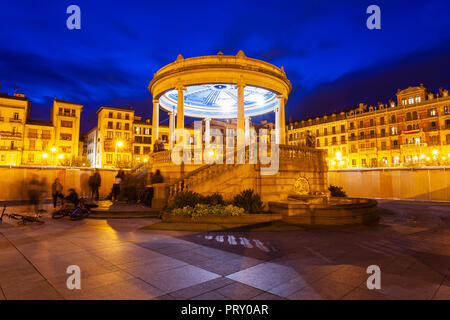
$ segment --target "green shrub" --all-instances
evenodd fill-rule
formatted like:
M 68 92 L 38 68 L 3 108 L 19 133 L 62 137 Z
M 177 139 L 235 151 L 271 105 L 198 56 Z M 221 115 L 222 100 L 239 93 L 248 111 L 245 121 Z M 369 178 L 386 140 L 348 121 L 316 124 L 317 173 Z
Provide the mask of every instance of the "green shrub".
M 170 215 L 180 215 L 189 216 L 192 218 L 208 215 L 234 216 L 238 216 L 244 214 L 244 209 L 231 205 L 216 205 L 200 204 L 196 204 L 194 207 L 188 206 L 181 208 L 175 208 L 170 211 Z
M 214 194 L 204 197 L 201 199 L 201 203 L 211 205 L 224 205 L 225 203 L 225 202 L 222 195 L 217 193 L 214 193 Z
M 342 187 L 341 187 L 330 185 L 328 189 L 330 191 L 330 195 L 333 197 L 346 197 L 346 193 L 342 190 L 344 188 Z
M 170 202 L 167 207 L 167 211 L 170 211 L 175 208 L 194 207 L 198 204 L 201 203 L 202 198 L 198 193 L 190 191 L 180 191 L 182 192 L 178 192 L 175 196 Z
M 246 211 L 244 212 L 253 213 L 259 213 L 263 211 L 264 206 L 259 195 L 255 193 L 253 189 L 248 189 L 244 190 L 239 194 L 234 197 L 233 203 L 234 205 L 244 209 Z

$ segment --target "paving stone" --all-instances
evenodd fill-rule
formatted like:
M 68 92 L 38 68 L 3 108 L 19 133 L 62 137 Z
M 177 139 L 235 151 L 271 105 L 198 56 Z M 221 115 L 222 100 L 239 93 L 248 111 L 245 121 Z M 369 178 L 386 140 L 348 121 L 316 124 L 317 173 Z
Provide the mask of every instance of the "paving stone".
M 233 280 L 223 277 L 221 277 L 208 281 L 189 287 L 176 291 L 170 293 L 171 296 L 177 299 L 187 299 L 198 296 L 213 290 L 221 288 L 234 282 Z
M 248 300 L 265 292 L 263 291 L 258 289 L 244 284 L 235 282 L 236 283 L 233 283 L 223 287 L 216 290 L 215 291 L 224 296 L 230 299 L 235 300 Z

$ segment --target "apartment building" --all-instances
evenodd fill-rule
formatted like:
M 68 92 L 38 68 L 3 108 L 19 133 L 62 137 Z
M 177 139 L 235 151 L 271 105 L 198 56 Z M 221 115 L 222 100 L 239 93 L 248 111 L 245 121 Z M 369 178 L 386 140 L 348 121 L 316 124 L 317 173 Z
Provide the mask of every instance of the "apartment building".
M 78 104 L 54 98 L 51 114 L 51 121 L 36 120 L 30 119 L 31 104 L 28 98 L 23 94 L 16 92 L 13 97 L 5 93 L 0 93 L 0 165 L 53 165 L 57 166 L 62 165 L 66 166 L 75 164 L 79 160 L 78 156 L 80 121 L 80 117 L 83 106 Z
M 396 96 L 396 101 L 390 100 L 387 104 L 380 103 L 376 106 L 368 106 L 364 104 L 339 112 L 293 122 L 289 123 L 286 129 L 288 144 L 300 145 L 305 143 L 308 134 L 315 138 L 316 147 L 327 150 L 327 159 L 329 168 L 356 168 L 402 166 L 450 165 L 450 99 L 448 90 L 441 89 L 436 94 L 421 85 L 397 91 Z

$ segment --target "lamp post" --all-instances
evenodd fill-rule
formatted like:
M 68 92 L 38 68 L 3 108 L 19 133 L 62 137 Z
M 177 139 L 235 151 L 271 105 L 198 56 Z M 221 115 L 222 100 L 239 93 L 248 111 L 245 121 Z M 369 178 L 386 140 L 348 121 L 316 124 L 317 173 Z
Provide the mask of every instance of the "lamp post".
M 123 146 L 123 142 L 121 141 L 117 141 L 115 145 L 115 165 L 117 168 L 117 149 L 122 147 Z

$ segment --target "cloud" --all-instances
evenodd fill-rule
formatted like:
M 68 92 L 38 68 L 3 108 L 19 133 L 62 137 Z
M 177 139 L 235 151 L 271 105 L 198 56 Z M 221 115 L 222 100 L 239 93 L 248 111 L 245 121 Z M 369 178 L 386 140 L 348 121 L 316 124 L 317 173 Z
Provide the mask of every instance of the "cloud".
M 394 99 L 397 89 L 402 89 L 422 83 L 427 87 L 435 91 L 440 87 L 450 88 L 450 63 L 450 39 L 449 39 L 429 49 L 415 52 L 403 57 L 387 61 L 375 63 L 369 67 L 363 68 L 346 74 L 331 82 L 321 84 L 299 99 L 291 98 L 287 107 L 287 113 L 295 119 L 300 119 L 308 115 L 313 116 L 357 106 L 359 102 L 374 105 L 379 101 L 386 102 L 390 99 Z

